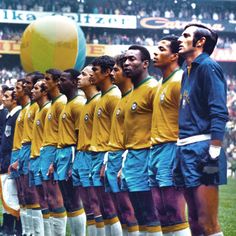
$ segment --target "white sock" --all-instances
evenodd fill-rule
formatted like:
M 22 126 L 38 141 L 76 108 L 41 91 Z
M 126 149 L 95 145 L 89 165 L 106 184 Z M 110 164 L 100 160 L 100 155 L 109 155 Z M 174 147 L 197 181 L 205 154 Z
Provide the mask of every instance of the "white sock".
M 128 232 L 128 236 L 139 236 L 139 234 L 140 236 L 139 231 L 135 231 L 133 232 Z
M 53 221 L 53 217 L 49 217 L 49 222 L 50 226 L 51 236 L 54 236 L 54 232 Z
M 44 236 L 44 227 L 43 218 L 42 211 L 40 210 L 32 210 L 33 225 L 34 233 L 33 235 L 35 236 L 39 235 L 40 236 Z
M 163 236 L 162 231 L 158 232 L 148 232 L 147 231 L 146 236 Z
M 215 233 L 208 236 L 224 236 L 223 232 L 217 232 L 219 233 Z
M 122 227 L 120 223 L 120 221 L 119 221 L 115 223 L 111 225 L 110 224 L 111 234 L 113 236 L 118 236 L 122 235 Z
M 53 235 L 56 236 L 65 236 L 66 234 L 66 227 L 67 217 L 65 216 L 66 217 L 58 218 L 52 217 L 53 225 L 52 232 L 53 230 Z
M 26 209 L 26 213 L 27 213 L 26 217 L 29 231 L 25 233 L 28 235 L 29 233 L 29 235 L 32 234 L 33 236 L 34 229 L 33 228 L 34 226 L 33 225 L 32 210 L 33 209 Z
M 87 230 L 88 236 L 97 236 L 97 234 L 96 225 L 94 224 L 90 225 L 87 225 Z
M 123 236 L 128 236 L 128 232 L 126 228 L 125 230 L 124 227 L 122 230 Z
M 68 217 L 68 221 L 70 226 L 71 232 L 71 236 L 85 236 L 86 234 L 86 216 L 84 212 L 83 214 L 82 214 L 78 216 L 72 217 Z
M 51 236 L 51 232 L 50 219 L 49 218 L 45 218 L 43 219 L 44 231 L 44 235 L 47 236 Z
M 174 236 L 175 235 L 174 232 L 170 232 L 166 233 L 163 233 L 163 236 Z
M 107 236 L 105 233 L 105 227 L 100 227 L 102 228 L 96 228 L 97 234 L 97 236 L 102 236 L 106 235 Z
M 173 236 L 191 236 L 192 235 L 189 227 L 187 227 L 187 228 L 173 232 L 174 233 Z M 165 235 L 164 233 L 163 235 Z
M 26 231 L 29 231 L 29 225 L 27 223 L 27 216 L 26 209 L 22 208 L 20 208 L 20 216 L 22 228 L 22 235 L 26 234 Z
M 147 232 L 145 231 L 141 231 L 141 233 L 140 231 L 138 235 L 141 236 L 146 236 Z
M 111 225 L 105 225 L 105 235 L 108 236 L 114 236 L 112 235 L 111 234 Z

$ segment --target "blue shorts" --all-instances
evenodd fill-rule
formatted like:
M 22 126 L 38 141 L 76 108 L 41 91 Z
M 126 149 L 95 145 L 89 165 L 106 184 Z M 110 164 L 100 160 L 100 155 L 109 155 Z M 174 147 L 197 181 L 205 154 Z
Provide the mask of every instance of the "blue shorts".
M 94 152 L 92 155 L 92 167 L 91 174 L 93 186 L 97 187 L 99 186 L 103 186 L 103 184 L 100 177 L 100 171 L 104 161 L 104 156 L 106 152 Z
M 150 156 L 151 152 L 149 147 L 145 149 L 133 150 L 128 150 L 128 153 L 122 169 L 122 174 L 121 189 L 123 190 L 127 190 L 130 192 L 145 191 L 149 191 L 150 189 L 149 184 L 148 167 L 148 163 Z
M 105 173 L 105 185 L 106 191 L 110 192 L 111 191 L 115 193 L 121 191 L 118 181 L 117 176 L 118 173 L 122 167 L 122 162 L 123 160 L 122 155 L 124 151 L 125 150 L 120 150 L 122 151 L 109 151 L 108 158 L 108 160 Z
M 30 187 L 33 186 L 37 186 L 42 184 L 42 179 L 40 169 L 40 164 L 41 166 L 40 161 L 41 161 L 40 156 L 36 156 L 38 157 L 30 158 L 29 171 L 29 183 Z
M 45 146 L 41 148 L 40 153 L 40 159 L 41 157 L 40 165 L 40 169 L 43 181 L 44 180 L 48 180 L 53 179 L 53 176 L 49 176 L 48 173 L 48 172 L 50 165 L 54 163 L 54 159 L 56 158 L 57 148 L 54 146 Z
M 172 171 L 175 157 L 176 157 L 176 143 L 174 142 L 169 142 L 171 143 L 160 144 L 156 145 L 151 148 L 151 157 L 150 157 L 148 169 L 149 173 L 149 181 L 150 187 L 165 187 L 174 186 L 173 179 Z
M 174 181 L 176 186 L 192 187 L 196 187 L 203 184 L 206 185 L 219 185 L 227 183 L 227 163 L 225 154 L 223 149 L 221 149 L 220 155 L 214 160 L 211 159 L 209 153 L 208 154 L 210 142 L 208 139 L 207 141 L 203 141 L 185 145 L 183 146 L 177 146 L 176 158 L 174 164 L 173 173 Z M 217 169 L 217 172 L 213 171 L 214 172 L 208 171 Z
M 73 146 L 67 146 L 69 147 L 65 147 L 57 149 L 57 153 L 54 162 L 54 180 L 58 180 L 60 181 L 64 180 L 68 180 L 69 176 L 69 171 L 72 170 L 72 160 L 74 160 L 75 154 L 75 147 Z
M 29 172 L 29 164 L 31 149 L 31 143 L 27 143 L 23 144 L 21 149 L 20 149 L 19 166 L 19 171 L 20 175 L 27 175 Z
M 20 150 L 21 149 L 12 151 L 11 155 L 11 159 L 10 164 L 12 164 L 18 160 L 19 160 Z M 20 175 L 18 170 L 15 170 L 11 169 L 11 175 L 10 173 L 11 178 L 18 178 Z
M 97 153 L 88 151 L 86 152 L 81 151 L 77 151 L 75 159 L 73 165 L 73 169 L 72 173 L 73 183 L 74 186 L 79 186 L 88 187 L 92 186 L 92 180 L 91 176 L 92 166 L 92 156 Z

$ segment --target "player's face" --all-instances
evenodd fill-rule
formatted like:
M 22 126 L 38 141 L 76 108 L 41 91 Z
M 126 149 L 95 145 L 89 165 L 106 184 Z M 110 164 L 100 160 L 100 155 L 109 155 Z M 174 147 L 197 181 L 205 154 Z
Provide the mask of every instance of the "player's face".
M 40 100 L 42 98 L 43 94 L 41 87 L 42 83 L 45 83 L 42 81 L 40 81 L 36 83 L 33 88 L 31 92 L 32 92 L 32 100 L 36 102 Z
M 23 87 L 23 83 L 21 82 L 17 82 L 15 88 L 17 102 L 18 101 L 22 100 L 21 99 L 25 94 Z
M 124 71 L 127 76 L 127 77 L 134 78 L 138 76 L 143 72 L 144 68 L 144 63 L 141 58 L 141 52 L 138 50 L 128 50 L 125 55 L 124 66 Z
M 77 84 L 77 88 L 79 89 L 83 89 L 83 88 L 91 86 L 90 79 L 92 73 L 93 75 L 92 67 L 90 66 L 88 66 L 84 68 L 81 73 L 78 77 Z
M 25 81 L 23 85 L 24 89 L 26 94 L 31 95 L 31 91 L 33 87 L 33 85 L 32 78 L 30 76 L 26 76 Z
M 123 82 L 124 82 L 125 79 L 123 75 L 123 71 L 121 67 L 120 67 L 116 64 L 115 64 L 111 73 L 113 79 L 113 83 L 118 85 L 119 84 Z
M 66 94 L 72 90 L 75 85 L 73 83 L 70 77 L 71 77 L 70 73 L 66 72 L 63 72 L 60 77 L 59 82 L 59 87 L 60 91 L 64 94 Z
M 157 49 L 155 53 L 154 54 L 154 60 L 153 58 L 154 65 L 155 67 L 159 67 L 160 68 L 165 67 L 171 64 L 172 60 L 171 61 L 172 56 L 171 58 L 172 53 L 170 47 L 171 42 L 166 40 L 160 40 L 162 41 L 158 42 Z
M 53 78 L 54 77 L 50 74 L 46 73 L 45 76 L 45 80 L 46 88 L 47 92 L 49 92 L 54 89 L 54 88 L 58 86 L 58 81 L 54 81 Z
M 196 30 L 196 28 L 195 26 L 191 26 L 184 30 L 184 31 L 180 37 L 179 37 L 178 41 L 180 42 L 179 49 L 179 53 L 183 55 L 190 54 L 194 52 L 196 48 L 194 47 L 193 46 L 194 34 Z
M 14 100 L 12 98 L 12 93 L 14 92 L 9 90 L 5 92 L 3 96 L 3 103 L 4 107 L 8 109 L 8 110 L 12 110 L 11 109 L 14 103 Z
M 92 66 L 93 75 L 94 76 L 90 77 L 90 83 L 93 85 L 98 85 L 105 79 L 104 75 L 101 70 L 101 67 L 99 66 Z

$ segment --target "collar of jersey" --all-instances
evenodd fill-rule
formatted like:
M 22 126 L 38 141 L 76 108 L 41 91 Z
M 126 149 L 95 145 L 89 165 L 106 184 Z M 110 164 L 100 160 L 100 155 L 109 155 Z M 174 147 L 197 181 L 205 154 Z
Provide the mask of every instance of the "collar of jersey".
M 38 110 L 41 111 L 48 103 L 49 105 L 50 101 L 48 101 Z
M 134 85 L 134 89 L 136 89 L 147 81 L 153 77 L 149 75 L 149 76 L 141 81 L 135 86 Z
M 52 99 L 52 103 L 53 103 L 64 94 L 59 94 L 56 98 Z
M 180 70 L 180 68 L 178 68 L 174 70 L 167 78 L 163 78 L 162 83 L 163 84 L 169 80 L 176 72 Z
M 131 89 L 127 91 L 127 92 L 122 95 L 122 98 L 126 96 L 131 92 L 132 92 L 133 89 L 131 87 Z
M 114 85 L 112 85 L 108 90 L 103 93 L 102 92 L 102 96 L 103 96 L 113 89 L 117 87 Z
M 87 104 L 91 101 L 96 97 L 102 93 L 99 92 L 86 101 L 86 105 Z

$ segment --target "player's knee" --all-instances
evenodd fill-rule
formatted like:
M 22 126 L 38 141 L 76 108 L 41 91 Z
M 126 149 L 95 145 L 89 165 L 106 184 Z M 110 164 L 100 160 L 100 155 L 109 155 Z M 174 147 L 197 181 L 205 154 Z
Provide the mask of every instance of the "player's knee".
M 208 217 L 199 217 L 199 225 L 201 225 L 203 230 L 206 235 L 209 235 L 220 231 L 220 227 L 218 221 L 216 217 L 212 218 Z

